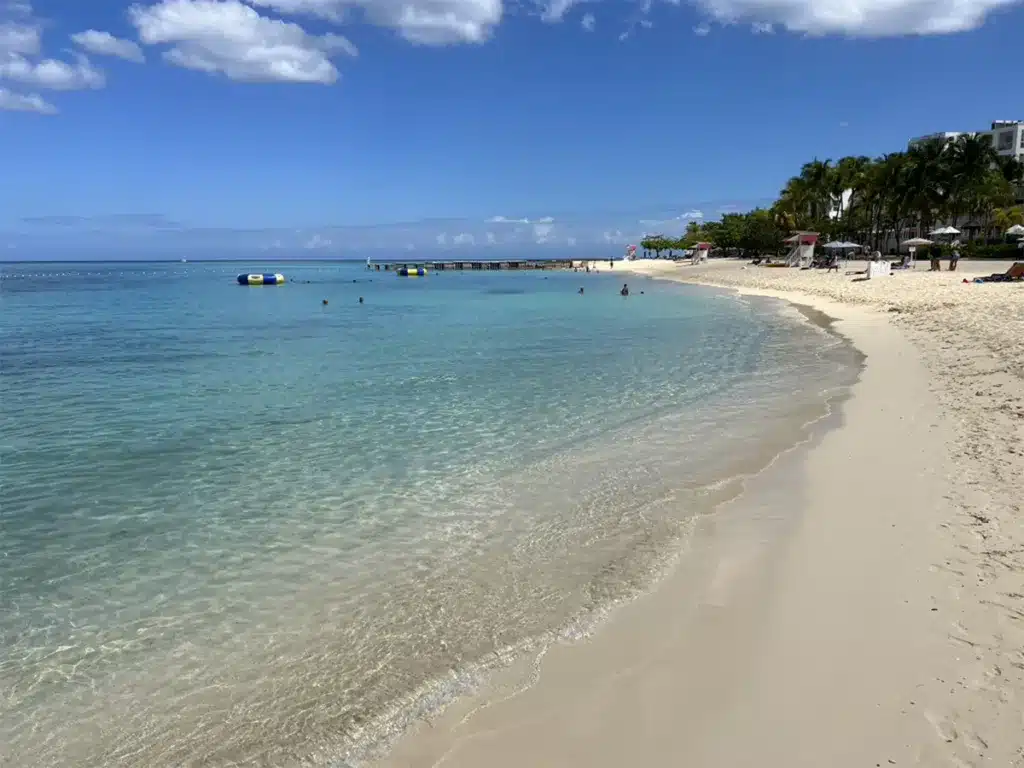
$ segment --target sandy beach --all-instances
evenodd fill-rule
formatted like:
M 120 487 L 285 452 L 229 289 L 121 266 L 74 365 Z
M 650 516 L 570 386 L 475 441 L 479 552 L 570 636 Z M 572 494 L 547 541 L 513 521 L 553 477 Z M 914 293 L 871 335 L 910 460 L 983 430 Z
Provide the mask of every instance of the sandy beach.
M 637 290 L 646 278 L 680 280 L 773 296 L 823 311 L 867 357 L 862 377 L 807 443 L 782 455 L 767 470 L 748 480 L 743 494 L 700 522 L 680 565 L 650 594 L 624 606 L 586 642 L 556 646 L 402 738 L 383 765 L 419 767 L 534 766 L 843 767 L 1024 765 L 1024 491 L 1024 284 L 962 284 L 965 275 L 1003 271 L 1009 264 L 966 263 L 958 273 L 918 271 L 859 283 L 852 275 L 751 267 L 733 260 L 698 266 L 640 260 L 615 266 Z

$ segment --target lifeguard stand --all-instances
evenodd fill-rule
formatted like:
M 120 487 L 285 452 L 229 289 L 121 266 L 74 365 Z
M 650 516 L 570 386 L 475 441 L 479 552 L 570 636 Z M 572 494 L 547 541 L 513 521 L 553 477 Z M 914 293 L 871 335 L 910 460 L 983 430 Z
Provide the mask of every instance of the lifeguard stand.
M 792 267 L 808 267 L 813 263 L 814 250 L 819 234 L 815 232 L 798 232 L 788 238 L 784 242 L 792 247 L 786 258 L 786 265 Z
M 692 264 L 699 264 L 707 261 L 708 259 L 712 244 L 708 242 L 699 242 L 694 245 L 692 257 Z

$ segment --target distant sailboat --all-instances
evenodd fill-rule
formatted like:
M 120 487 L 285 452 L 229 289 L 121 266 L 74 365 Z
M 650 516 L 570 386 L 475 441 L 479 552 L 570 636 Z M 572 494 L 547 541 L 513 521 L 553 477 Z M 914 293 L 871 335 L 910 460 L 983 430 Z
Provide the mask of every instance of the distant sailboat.
M 181 259 L 181 263 L 187 263 L 187 259 L 184 257 L 182 258 Z

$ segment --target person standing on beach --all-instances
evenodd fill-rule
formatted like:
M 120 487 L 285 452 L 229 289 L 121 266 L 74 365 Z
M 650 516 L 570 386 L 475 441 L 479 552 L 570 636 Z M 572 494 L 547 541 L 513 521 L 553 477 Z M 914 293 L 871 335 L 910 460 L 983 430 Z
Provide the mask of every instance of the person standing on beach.
M 948 271 L 956 271 L 960 255 L 960 251 L 961 245 L 959 240 L 954 240 L 951 245 L 950 260 L 948 268 Z
M 941 266 L 940 260 L 941 258 L 941 247 L 938 243 L 934 243 L 929 246 L 930 267 L 930 271 L 941 271 Z

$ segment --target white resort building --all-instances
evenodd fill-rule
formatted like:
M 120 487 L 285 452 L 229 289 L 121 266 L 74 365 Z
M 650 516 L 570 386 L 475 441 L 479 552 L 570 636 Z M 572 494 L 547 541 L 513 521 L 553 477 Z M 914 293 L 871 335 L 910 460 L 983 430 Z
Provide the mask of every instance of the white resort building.
M 908 148 L 928 141 L 939 140 L 950 142 L 964 135 L 990 137 L 994 149 L 999 156 L 1006 157 L 1011 157 L 1020 162 L 1024 163 L 1024 121 L 1018 120 L 998 120 L 992 122 L 988 130 L 969 132 L 941 132 L 911 139 L 908 143 Z M 1024 185 L 1016 189 L 1016 201 L 1020 203 L 1024 202 Z
M 1019 161 L 1024 161 L 1024 121 L 997 120 L 992 122 L 990 129 L 986 130 L 970 132 L 944 132 L 932 134 L 912 139 L 907 143 L 909 147 L 925 142 L 938 139 L 948 142 L 954 140 L 963 135 L 982 136 L 990 136 L 993 147 L 1000 156 L 1013 157 Z

